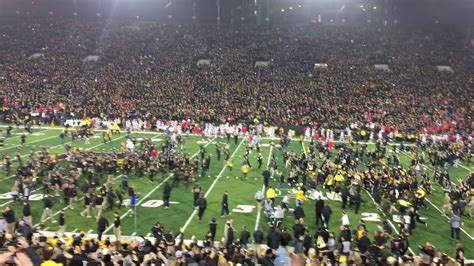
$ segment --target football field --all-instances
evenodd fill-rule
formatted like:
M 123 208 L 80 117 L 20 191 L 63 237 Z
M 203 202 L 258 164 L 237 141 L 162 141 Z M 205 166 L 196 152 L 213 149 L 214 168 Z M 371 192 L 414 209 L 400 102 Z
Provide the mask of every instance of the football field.
M 254 149 L 250 156 L 251 169 L 247 179 L 243 180 L 241 168 L 247 140 L 239 138 L 236 144 L 231 138 L 230 147 L 230 158 L 234 169 L 229 169 L 224 163 L 224 156 L 217 160 L 215 145 L 218 141 L 224 146 L 226 142 L 225 137 L 214 137 L 202 138 L 198 136 L 188 135 L 181 152 L 188 153 L 192 158 L 199 155 L 199 145 L 203 144 L 211 158 L 210 170 L 205 177 L 201 177 L 194 183 L 190 182 L 188 186 L 181 182 L 171 190 L 171 208 L 163 208 L 163 185 L 167 180 L 171 185 L 172 173 L 166 173 L 164 180 L 151 182 L 146 176 L 138 178 L 133 170 L 129 177 L 129 183 L 140 196 L 137 203 L 135 216 L 129 206 L 115 207 L 114 211 L 105 211 L 104 215 L 113 226 L 113 212 L 118 210 L 122 219 L 122 236 L 151 236 L 150 230 L 157 221 L 164 225 L 165 231 L 171 230 L 176 234 L 182 227 L 185 239 L 191 239 L 194 235 L 197 240 L 204 239 L 209 227 L 208 222 L 215 217 L 218 224 L 216 240 L 223 238 L 225 221 L 233 218 L 237 238 L 244 225 L 252 232 L 258 227 L 262 228 L 265 236 L 268 228 L 267 218 L 264 214 L 257 211 L 254 195 L 257 191 L 263 189 L 262 173 L 269 163 L 271 155 L 275 155 L 278 168 L 287 175 L 281 149 L 278 140 L 262 139 L 263 166 L 258 170 L 257 154 Z M 35 128 L 32 134 L 27 134 L 26 145 L 20 146 L 20 137 L 24 129 L 12 130 L 13 136 L 5 139 L 5 145 L 0 148 L 0 155 L 8 154 L 13 161 L 13 169 L 9 176 L 4 170 L 0 170 L 0 205 L 2 209 L 9 204 L 14 208 L 17 219 L 22 213 L 22 202 L 13 202 L 10 192 L 15 181 L 13 174 L 18 165 L 15 155 L 19 151 L 23 160 L 27 160 L 32 149 L 37 151 L 46 146 L 51 154 L 60 155 L 66 153 L 65 144 L 73 144 L 69 135 L 62 144 L 59 136 L 60 128 Z M 454 257 L 456 240 L 450 238 L 450 228 L 447 217 L 442 212 L 443 198 L 442 188 L 433 180 L 433 192 L 427 198 L 428 209 L 422 209 L 421 214 L 428 226 L 418 224 L 409 238 L 411 251 L 418 254 L 420 246 L 429 241 L 440 251 Z M 387 219 L 396 233 L 398 227 L 396 223 L 398 217 L 381 211 L 368 193 L 363 191 L 363 202 L 358 215 L 351 209 L 346 209 L 350 219 L 351 230 L 356 229 L 359 219 L 365 219 L 369 236 L 372 240 L 377 226 Z M 56 219 L 61 209 L 66 209 L 66 232 L 77 233 L 81 231 L 92 234 L 98 233 L 96 219 L 83 217 L 78 214 L 84 209 L 82 195 L 78 188 L 78 201 L 71 205 L 61 202 L 62 198 L 61 193 L 54 198 L 54 213 Z M 329 231 L 338 235 L 342 215 L 341 202 L 319 184 L 317 191 L 309 190 L 310 201 L 303 205 L 305 213 L 305 225 L 313 236 L 318 229 L 315 223 L 314 200 L 320 194 L 325 200 L 325 204 L 329 204 L 333 211 L 329 224 Z M 74 144 L 81 149 L 104 153 L 118 151 L 120 145 L 128 137 L 134 137 L 138 139 L 149 138 L 159 147 L 165 137 L 163 134 L 155 132 L 132 133 L 128 135 L 124 132 L 113 136 L 112 141 L 106 143 L 102 142 L 102 132 L 96 131 L 88 144 L 83 140 L 78 140 Z M 474 258 L 474 219 L 462 217 L 464 223 L 460 237 L 468 259 Z M 197 220 L 197 212 L 193 206 L 193 195 L 191 191 L 196 182 L 201 187 L 209 204 L 201 221 Z M 36 186 L 30 196 L 33 220 L 33 224 L 38 225 L 43 208 L 42 195 L 42 187 Z M 472 163 L 455 168 L 450 168 L 449 173 L 453 182 L 466 179 L 473 168 Z M 229 191 L 229 204 L 231 212 L 230 216 L 220 217 L 222 195 L 225 191 Z M 287 149 L 299 155 L 304 152 L 308 142 L 293 140 Z M 45 231 L 54 232 L 58 230 L 57 222 L 49 220 L 40 228 Z M 295 194 L 287 184 L 278 190 L 277 205 L 280 201 L 285 193 Z M 292 213 L 287 213 L 283 225 L 291 230 L 295 221 Z M 397 152 L 400 162 L 406 166 L 410 164 L 409 154 Z M 114 176 L 113 187 L 118 188 L 121 180 L 118 172 Z M 68 164 L 64 159 L 60 162 L 67 174 Z M 274 187 L 278 185 L 276 180 L 271 180 L 270 185 Z M 112 236 L 112 226 L 104 234 Z M 271 140 L 277 145 L 273 148 L 270 144 Z M 368 149 L 375 149 L 374 145 L 369 144 Z M 290 205 L 294 206 L 294 196 Z M 318 161 L 318 168 L 323 161 Z

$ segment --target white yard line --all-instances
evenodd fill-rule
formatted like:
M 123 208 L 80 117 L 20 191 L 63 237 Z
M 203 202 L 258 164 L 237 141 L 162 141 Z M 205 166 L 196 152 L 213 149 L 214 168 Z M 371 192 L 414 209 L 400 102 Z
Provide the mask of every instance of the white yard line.
M 438 207 L 432 202 L 427 198 L 429 197 L 425 197 L 425 198 L 430 205 L 434 207 L 437 211 L 449 220 L 450 218 Z M 467 235 L 471 240 L 474 240 L 474 237 L 472 236 L 468 233 L 461 227 L 461 231 Z M 432 172 L 433 172 L 433 168 L 427 165 L 422 164 L 424 165 L 424 166 Z M 403 151 L 402 153 L 408 158 L 410 158 L 408 153 Z M 452 184 L 455 185 L 455 183 L 451 181 Z
M 207 197 L 212 190 L 215 185 L 219 180 L 222 175 L 226 169 L 227 167 L 225 164 L 224 166 L 209 188 L 206 193 L 205 192 L 204 198 L 208 198 Z M 184 232 L 187 228 L 195 215 L 197 214 L 197 211 L 196 208 L 188 219 L 183 227 L 182 232 Z M 229 159 L 229 161 L 232 161 L 233 158 L 239 149 L 243 142 L 244 142 L 245 138 L 241 140 L 241 141 L 234 151 Z
M 389 217 L 387 217 L 385 213 L 381 210 L 380 206 L 377 204 L 372 196 L 368 191 L 364 189 L 369 197 L 370 197 L 373 203 L 386 219 L 387 221 L 395 232 L 398 234 L 399 234 L 399 232 L 398 230 L 392 222 Z M 408 249 L 411 254 L 414 255 L 416 255 L 410 247 Z
M 441 211 L 443 210 L 441 210 L 427 198 L 426 197 L 427 202 L 431 205 L 439 212 L 449 220 L 450 218 Z M 462 228 L 460 228 L 462 232 L 466 234 L 471 240 L 474 240 L 474 237 L 472 236 L 466 231 L 461 227 Z
M 166 182 L 174 175 L 171 173 L 160 183 L 156 186 L 148 193 L 143 197 L 136 203 L 136 206 L 138 206 L 146 199 L 152 194 Z M 121 215 L 120 219 L 122 219 L 126 217 L 127 215 L 131 213 L 131 209 L 129 209 L 122 215 Z M 199 155 L 200 151 L 200 149 L 189 158 L 192 159 L 198 155 Z M 113 227 L 113 225 L 110 225 L 104 232 L 104 234 L 111 230 Z M 204 147 L 206 147 L 216 138 L 213 138 L 206 143 Z
M 255 230 L 257 230 L 259 225 L 261 214 L 261 210 L 257 210 L 257 216 L 255 226 Z M 270 149 L 268 157 L 267 166 L 267 171 L 271 160 L 273 150 L 273 146 L 270 146 Z M 263 184 L 262 187 L 261 191 L 264 195 L 265 186 Z

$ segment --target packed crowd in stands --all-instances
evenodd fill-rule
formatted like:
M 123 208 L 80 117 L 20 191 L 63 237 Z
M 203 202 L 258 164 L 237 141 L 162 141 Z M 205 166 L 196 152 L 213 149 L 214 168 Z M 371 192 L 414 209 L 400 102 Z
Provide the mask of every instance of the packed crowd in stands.
M 265 28 L 230 28 L 213 25 L 200 26 L 158 25 L 154 23 L 142 23 L 139 30 L 127 28 L 130 23 L 107 23 L 46 20 L 36 23 L 21 22 L 13 26 L 3 28 L 0 80 L 3 102 L 2 121 L 22 119 L 31 112 L 43 117 L 46 123 L 54 121 L 58 124 L 66 118 L 100 117 L 106 119 L 121 117 L 172 120 L 191 119 L 197 122 L 209 122 L 252 123 L 257 120 L 262 123 L 306 126 L 311 125 L 334 129 L 343 128 L 352 123 L 363 125 L 374 121 L 378 127 L 396 129 L 402 132 L 419 132 L 424 129 L 434 132 L 462 132 L 470 135 L 472 128 L 472 80 L 469 75 L 473 68 L 469 55 L 471 49 L 462 35 L 433 32 L 424 33 L 408 32 L 398 29 L 380 31 L 374 28 L 338 27 L 312 25 Z M 455 73 L 439 73 L 435 65 L 450 65 Z M 87 55 L 100 55 L 98 63 L 82 63 Z M 270 61 L 269 68 L 255 68 L 256 60 Z M 195 64 L 200 59 L 211 59 L 211 66 L 199 67 Z M 375 70 L 373 64 L 388 64 L 390 72 Z M 314 63 L 327 63 L 328 69 L 314 70 Z M 33 53 L 44 53 L 44 58 L 28 59 Z
M 403 132 L 441 132 L 458 133 L 467 139 L 472 137 L 472 81 L 469 76 L 473 69 L 467 45 L 453 34 L 431 32 L 428 36 L 397 30 L 387 32 L 369 28 L 338 28 L 316 25 L 296 27 L 232 29 L 209 25 L 201 26 L 159 25 L 144 22 L 138 30 L 121 28 L 129 24 L 105 24 L 90 22 L 45 20 L 37 23 L 20 22 L 16 25 L 2 28 L 0 82 L 2 100 L 1 122 L 23 122 L 37 114 L 43 124 L 60 124 L 68 118 L 100 117 L 104 119 L 133 118 L 172 120 L 191 119 L 196 122 L 281 124 L 342 129 L 353 123 L 363 125 L 373 121 L 380 128 L 396 129 Z M 421 256 L 413 258 L 409 253 L 407 236 L 417 222 L 423 203 L 410 185 L 416 182 L 416 166 L 421 153 L 415 152 L 413 167 L 403 179 L 406 187 L 393 183 L 389 176 L 402 174 L 395 158 L 390 163 L 390 170 L 371 169 L 361 173 L 349 158 L 365 158 L 368 165 L 385 156 L 386 150 L 381 146 L 371 155 L 345 147 L 320 167 L 324 171 L 315 178 L 329 189 L 347 192 L 354 204 L 361 188 L 371 191 L 377 203 L 388 212 L 397 211 L 410 213 L 413 224 L 400 222 L 397 234 L 389 225 L 382 227 L 370 241 L 362 221 L 357 227 L 358 234 L 353 237 L 349 228 L 343 226 L 336 237 L 323 227 L 311 237 L 301 224 L 291 254 L 283 248 L 290 245 L 285 228 L 272 228 L 267 232 L 253 233 L 252 242 L 267 244 L 268 250 L 248 243 L 217 243 L 204 247 L 202 243 L 182 243 L 159 228 L 153 227 L 155 242 L 139 238 L 123 243 L 91 239 L 85 234 L 79 233 L 70 238 L 36 236 L 27 221 L 16 219 L 8 208 L 3 211 L 5 230 L 14 234 L 5 234 L 0 238 L 4 252 L 0 256 L 0 264 L 37 265 L 69 264 L 106 265 L 226 265 L 230 262 L 246 265 L 318 265 L 323 261 L 341 264 L 395 265 L 398 257 L 407 262 L 414 260 L 428 265 L 435 261 L 451 261 L 429 243 L 422 247 Z M 330 156 L 327 146 L 313 142 L 308 153 L 276 163 L 300 174 L 308 172 L 312 161 L 319 156 Z M 430 153 L 426 158 L 434 168 L 453 164 L 457 157 L 471 157 L 472 145 L 460 156 L 453 156 L 458 150 L 453 146 L 429 144 Z M 450 189 L 457 198 L 447 198 L 447 211 L 459 232 L 460 207 L 454 204 L 462 199 L 466 202 L 474 181 L 472 174 L 467 182 L 463 182 Z M 39 175 L 37 169 L 56 163 L 40 156 L 49 156 L 40 153 L 20 180 Z M 329 181 L 340 173 L 335 164 L 341 164 L 349 183 Z M 451 65 L 455 73 L 439 73 L 435 65 Z M 100 55 L 100 61 L 93 63 L 83 63 L 85 56 Z M 390 72 L 380 71 L 373 68 L 376 63 L 389 64 Z M 254 68 L 256 60 L 270 61 L 269 68 Z M 197 67 L 197 59 L 211 59 L 211 66 Z M 463 248 L 459 245 L 456 249 L 456 259 L 463 260 Z M 327 63 L 328 69 L 315 70 L 313 63 Z M 440 184 L 447 187 L 446 177 L 439 171 Z M 399 190 L 403 198 L 395 198 L 390 190 Z M 44 53 L 42 58 L 29 59 L 30 54 Z M 85 153 L 76 156 L 96 158 L 94 154 Z M 66 178 L 59 172 L 53 172 L 59 179 Z M 406 207 L 399 204 L 399 199 L 409 203 Z M 351 250 L 351 240 L 358 250 Z M 368 185 L 361 180 L 372 180 Z M 79 186 L 75 181 L 66 181 Z

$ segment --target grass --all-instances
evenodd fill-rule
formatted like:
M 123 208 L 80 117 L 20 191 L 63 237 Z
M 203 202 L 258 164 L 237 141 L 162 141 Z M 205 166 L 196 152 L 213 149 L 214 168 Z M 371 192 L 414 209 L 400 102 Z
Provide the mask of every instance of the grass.
M 247 212 L 239 212 L 238 205 L 255 206 L 254 192 L 263 188 L 262 173 L 268 162 L 270 155 L 274 153 L 279 169 L 286 173 L 280 148 L 270 149 L 270 140 L 263 140 L 264 145 L 262 151 L 264 162 L 261 169 L 257 169 L 257 153 L 253 151 L 250 157 L 250 162 L 253 166 L 246 180 L 241 179 L 241 167 L 245 149 L 241 138 L 238 143 L 231 141 L 230 150 L 234 167 L 232 171 L 224 165 L 222 156 L 220 162 L 216 157 L 215 142 L 225 143 L 226 138 L 219 138 L 206 139 L 206 149 L 211 158 L 210 170 L 208 176 L 199 178 L 197 182 L 207 196 L 208 206 L 202 220 L 198 222 L 193 203 L 192 190 L 193 182 L 187 187 L 182 183 L 173 188 L 171 195 L 172 206 L 166 210 L 163 206 L 155 208 L 146 207 L 142 205 L 152 200 L 157 201 L 162 199 L 162 182 L 158 181 L 151 183 L 147 177 L 139 178 L 131 173 L 129 182 L 141 196 L 136 217 L 129 217 L 129 207 L 115 208 L 122 217 L 122 235 L 149 235 L 151 227 L 158 221 L 164 226 L 165 230 L 171 230 L 176 233 L 184 226 L 186 240 L 194 236 L 198 239 L 203 239 L 208 230 L 208 223 L 212 218 L 216 218 L 218 225 L 216 240 L 223 237 L 225 221 L 230 218 L 234 219 L 234 227 L 239 233 L 244 225 L 252 232 L 258 225 L 265 233 L 268 227 L 265 215 L 258 216 L 256 207 Z M 418 254 L 418 246 L 428 241 L 432 242 L 436 248 L 452 256 L 454 255 L 456 241 L 451 239 L 448 221 L 434 206 L 441 208 L 443 201 L 442 189 L 433 181 L 434 192 L 428 198 L 432 204 L 429 209 L 421 211 L 422 216 L 427 218 L 428 227 L 418 224 L 409 240 L 413 251 Z M 20 151 L 25 161 L 32 148 L 38 149 L 43 146 L 49 146 L 51 154 L 62 154 L 66 151 L 59 138 L 59 129 L 35 129 L 32 135 L 28 135 L 26 145 L 17 147 L 20 141 L 18 135 L 5 139 L 5 146 L 0 149 L 0 154 L 7 154 L 13 159 L 16 151 Z M 66 208 L 66 231 L 82 231 L 96 233 L 97 226 L 95 219 L 80 217 L 79 212 L 83 211 L 82 200 L 76 203 L 74 209 L 59 200 L 63 197 L 55 197 L 54 212 L 56 213 L 62 208 Z M 118 149 L 121 142 L 125 140 L 126 134 L 114 135 L 112 142 L 102 143 L 101 132 L 96 132 L 95 137 L 90 139 L 90 145 L 78 140 L 75 144 L 82 149 L 88 149 L 99 152 L 106 152 Z M 8 199 L 8 194 L 15 180 L 2 170 L 0 176 L 1 183 L 0 192 L 3 196 L 0 200 L 0 206 L 12 205 L 18 218 L 22 211 L 21 204 Z M 384 214 L 380 212 L 367 193 L 363 193 L 363 202 L 359 214 L 355 214 L 353 210 L 347 210 L 351 225 L 351 229 L 355 229 L 364 212 L 378 214 L 384 221 Z M 326 200 L 333 210 L 329 226 L 329 230 L 338 234 L 341 223 L 341 202 Z M 305 224 L 312 236 L 318 228 L 315 224 L 314 199 L 303 205 L 306 216 Z M 194 136 L 188 136 L 183 152 L 193 155 L 197 155 L 201 138 Z M 465 249 L 466 258 L 474 258 L 474 241 L 461 232 L 461 242 Z M 225 191 L 229 191 L 229 205 L 232 213 L 228 216 L 220 217 L 222 195 Z M 449 168 L 452 180 L 465 179 L 470 171 L 463 168 Z M 38 223 L 42 210 L 42 201 L 31 201 L 34 224 Z M 303 151 L 300 141 L 293 141 L 287 149 L 300 155 Z M 474 232 L 474 221 L 463 218 L 465 231 L 472 236 Z M 163 138 L 158 133 L 134 133 L 130 136 L 140 137 Z M 366 221 L 371 239 L 376 228 L 381 222 Z M 282 226 L 292 228 L 294 221 L 292 214 L 287 214 Z M 50 231 L 58 230 L 57 223 L 47 222 L 43 225 Z M 407 165 L 411 162 L 406 154 L 399 153 L 401 163 Z M 113 219 L 113 211 L 107 211 L 103 213 L 112 225 Z M 119 187 L 120 179 L 117 172 L 113 187 Z M 292 193 L 285 186 L 280 193 Z M 42 189 L 38 188 L 33 194 L 42 194 Z M 276 181 L 271 180 L 270 185 L 276 186 Z M 23 134 L 21 129 L 12 133 Z M 64 160 L 63 165 L 67 170 L 68 164 Z M 282 198 L 281 196 L 276 199 L 278 205 Z M 78 191 L 78 198 L 82 197 L 82 193 Z M 19 166 L 15 161 L 12 168 Z M 326 192 L 323 188 L 319 187 L 320 192 Z M 472 169 L 472 165 L 467 165 L 467 169 Z M 369 149 L 373 149 L 374 145 L 369 145 Z M 65 142 L 72 142 L 68 137 Z M 170 177 L 168 173 L 165 177 Z

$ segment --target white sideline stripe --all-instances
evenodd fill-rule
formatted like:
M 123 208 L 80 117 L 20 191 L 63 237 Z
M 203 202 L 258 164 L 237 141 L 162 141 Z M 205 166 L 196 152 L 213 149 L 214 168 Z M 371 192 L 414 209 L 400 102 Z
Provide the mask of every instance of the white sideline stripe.
M 450 218 L 446 215 L 435 205 L 426 197 L 426 199 L 430 205 L 431 205 L 439 212 L 449 220 Z M 472 236 L 468 233 L 461 227 L 461 231 L 465 233 L 471 240 L 474 240 L 474 237 Z
M 436 210 L 449 220 L 450 218 L 441 210 L 433 203 L 427 198 L 429 197 L 425 197 L 425 198 L 429 204 L 433 206 Z M 474 240 L 474 237 L 472 236 L 468 233 L 461 227 L 461 231 L 467 235 L 471 240 Z M 432 172 L 433 172 L 433 168 L 427 165 L 423 164 L 424 166 Z M 405 154 L 406 157 L 410 158 L 408 153 L 404 151 L 401 153 Z M 452 184 L 455 185 L 455 183 L 451 181 Z
M 136 206 L 138 206 L 146 199 L 152 194 L 165 183 L 169 179 L 174 175 L 171 173 L 159 184 L 152 189 L 152 190 L 139 200 L 136 204 Z M 127 210 L 120 218 L 121 219 L 125 218 L 131 211 L 131 209 Z M 110 225 L 103 233 L 105 234 L 113 228 L 113 225 Z M 194 158 L 196 156 L 200 153 L 200 150 L 198 151 L 190 157 L 190 159 Z M 211 141 L 215 139 L 214 137 L 212 140 L 208 141 L 206 145 L 204 146 L 207 147 L 211 142 Z
M 143 130 L 145 131 L 130 131 L 131 134 L 156 134 L 157 132 L 155 131 Z M 55 130 L 62 130 L 63 126 L 54 127 L 46 126 L 42 126 L 38 129 Z M 375 142 L 358 141 L 354 141 L 354 143 L 361 144 L 375 144 Z M 277 137 L 261 137 L 261 139 L 268 140 L 281 140 Z M 199 135 L 192 133 L 182 133 L 183 135 L 190 136 L 200 137 L 203 135 Z M 343 141 L 337 140 L 333 140 L 333 143 L 350 143 L 344 139 Z M 388 146 L 396 146 L 401 143 L 395 142 L 388 142 Z M 474 170 L 469 168 L 461 164 L 458 165 L 469 171 L 473 171 Z M 404 146 L 414 146 L 417 144 L 411 143 L 403 143 Z M 96 129 L 94 131 L 102 132 L 106 132 L 110 130 Z M 305 136 L 303 142 L 310 142 L 313 137 L 308 140 Z M 295 141 L 300 141 L 300 138 L 290 138 Z M 9 126 L 4 125 L 0 125 L 0 128 L 5 128 Z M 126 133 L 128 130 L 120 130 L 121 133 Z M 163 131 L 158 133 L 158 135 L 164 135 Z M 224 137 L 224 135 L 217 135 L 216 137 Z M 238 137 L 246 138 L 246 136 L 240 136 Z
M 364 189 L 368 195 L 371 199 L 373 203 L 386 219 L 390 225 L 397 234 L 399 234 L 399 232 L 392 222 L 381 209 L 379 205 L 377 204 L 372 196 L 368 191 Z M 415 254 L 411 248 L 410 246 L 408 249 L 411 254 L 414 255 L 416 255 Z
M 142 134 L 156 134 L 157 131 L 143 130 L 139 130 L 135 131 L 130 131 L 133 135 L 133 133 Z M 64 126 L 53 127 L 55 128 L 48 126 L 43 126 L 40 128 L 55 130 L 62 130 Z M 190 136 L 201 137 L 202 135 L 191 133 L 182 132 L 181 134 L 183 135 Z M 280 140 L 280 138 L 278 137 L 261 137 L 261 139 L 268 140 Z M 218 135 L 212 134 L 206 134 L 206 136 L 211 137 L 225 137 L 225 134 Z M 354 141 L 354 143 L 363 144 L 375 144 L 375 142 L 372 142 Z M 338 143 L 349 143 L 348 141 L 344 141 L 334 140 L 331 142 Z M 395 145 L 399 145 L 401 143 L 395 142 L 390 142 L 387 144 L 391 146 Z M 403 143 L 405 147 L 406 146 L 414 146 L 417 144 L 409 143 Z M 95 129 L 95 131 L 103 132 L 106 131 L 110 131 L 107 129 L 108 130 L 100 129 Z M 313 137 L 309 138 L 311 139 L 304 138 L 304 142 L 310 142 Z M 295 141 L 300 141 L 300 138 L 290 138 Z M 248 136 L 244 135 L 244 136 L 240 135 L 238 136 L 245 139 Z M 122 132 L 126 133 L 128 131 L 123 129 L 119 131 Z M 2 125 L 0 125 L 0 129 L 2 127 L 6 127 L 8 126 Z M 164 135 L 164 132 L 159 132 L 160 135 Z
M 256 220 L 255 229 L 256 231 L 258 228 L 259 223 L 261 216 L 261 210 L 257 210 L 257 216 Z M 267 171 L 268 169 L 272 155 L 273 150 L 273 146 L 270 146 L 270 149 L 267 164 Z M 262 187 L 261 192 L 264 193 L 265 187 L 263 184 Z
M 225 164 L 224 166 L 209 188 L 205 194 L 204 197 L 207 198 L 207 197 L 212 190 L 215 185 L 222 175 L 226 169 L 227 167 Z M 196 208 L 188 219 L 183 227 L 182 232 L 184 232 L 187 228 L 195 215 L 197 214 L 197 211 Z M 245 138 L 243 138 L 239 144 L 235 149 L 234 151 L 229 159 L 231 162 L 236 153 L 239 149 L 243 142 L 244 142 Z

